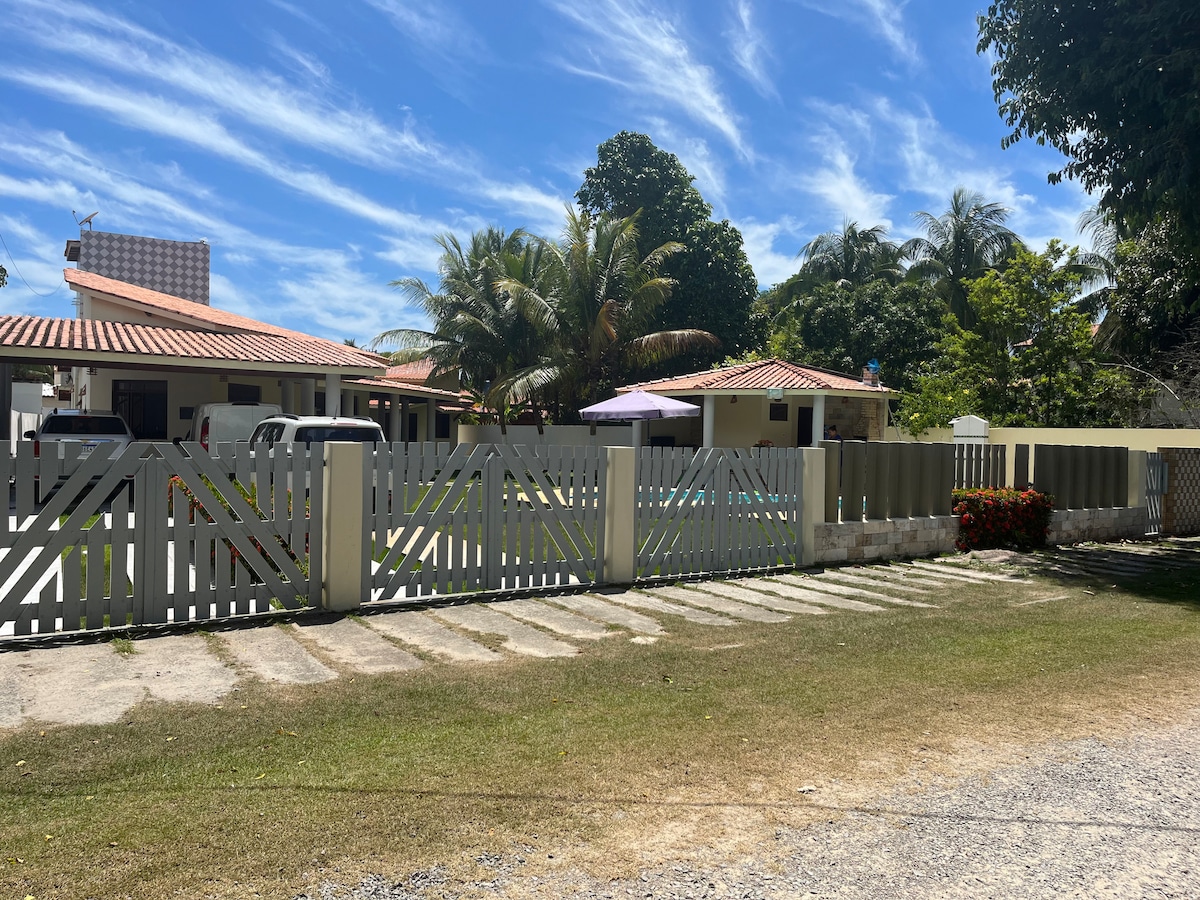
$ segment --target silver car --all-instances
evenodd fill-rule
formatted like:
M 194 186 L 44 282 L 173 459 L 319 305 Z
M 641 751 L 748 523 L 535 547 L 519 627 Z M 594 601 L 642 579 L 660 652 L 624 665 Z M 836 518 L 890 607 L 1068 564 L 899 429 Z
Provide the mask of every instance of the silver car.
M 100 443 L 115 442 L 119 445 L 114 451 L 113 458 L 118 457 L 135 438 L 126 422 L 120 415 L 110 412 L 89 412 L 74 410 L 63 410 L 49 413 L 36 431 L 27 431 L 24 436 L 34 441 L 34 456 L 41 456 L 41 443 L 75 443 L 80 445 L 79 459 L 86 459 Z

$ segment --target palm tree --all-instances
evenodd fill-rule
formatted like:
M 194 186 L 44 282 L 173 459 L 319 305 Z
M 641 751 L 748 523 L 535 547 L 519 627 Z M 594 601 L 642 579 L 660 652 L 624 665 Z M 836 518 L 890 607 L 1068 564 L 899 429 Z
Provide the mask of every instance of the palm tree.
M 1000 266 L 1020 240 L 1005 224 L 1010 211 L 999 203 L 987 203 L 982 195 L 959 187 L 954 192 L 949 209 L 940 218 L 923 211 L 913 215 L 926 231 L 926 237 L 912 238 L 902 246 L 903 255 L 913 261 L 908 271 L 910 277 L 927 280 L 935 284 L 963 328 L 971 330 L 978 322 L 968 300 L 967 283 Z
M 800 273 L 811 286 L 832 283 L 847 287 L 857 287 L 878 279 L 896 285 L 903 277 L 900 247 L 886 239 L 887 229 L 881 225 L 860 230 L 857 222 L 846 219 L 840 232 L 832 231 L 819 235 L 802 248 L 799 255 L 804 259 Z
M 462 387 L 478 395 L 486 408 L 497 411 L 509 404 L 502 385 L 511 372 L 541 359 L 544 353 L 541 330 L 497 283 L 516 274 L 536 282 L 542 254 L 541 245 L 520 229 L 509 233 L 490 227 L 474 233 L 465 249 L 452 234 L 435 238 L 443 251 L 438 263 L 439 283 L 436 291 L 418 278 L 405 278 L 392 282 L 412 304 L 418 306 L 433 323 L 433 330 L 402 328 L 383 332 L 371 341 L 372 349 L 391 344 L 401 348 L 390 356 L 398 362 L 424 357 L 434 363 L 432 378 L 450 372 L 457 373 Z
M 658 363 L 692 350 L 719 345 L 716 336 L 696 328 L 649 332 L 656 313 L 669 296 L 674 281 L 657 274 L 664 260 L 683 249 L 679 243 L 666 243 L 642 257 L 637 249 L 637 215 L 622 218 L 603 213 L 597 217 L 569 206 L 562 244 L 543 243 L 545 261 L 535 279 L 506 277 L 495 286 L 512 297 L 528 321 L 536 323 L 547 339 L 550 353 L 539 363 L 515 370 L 502 383 L 508 397 L 532 397 L 553 389 L 567 418 L 575 418 L 577 409 L 606 396 L 636 367 Z

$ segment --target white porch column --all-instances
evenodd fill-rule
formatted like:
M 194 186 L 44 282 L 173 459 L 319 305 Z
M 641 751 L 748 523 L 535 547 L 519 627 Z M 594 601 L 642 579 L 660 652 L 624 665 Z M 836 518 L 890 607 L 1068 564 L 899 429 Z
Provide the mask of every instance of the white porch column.
M 325 416 L 337 416 L 341 414 L 341 375 L 334 373 L 328 373 L 325 378 Z
M 703 399 L 702 422 L 703 429 L 702 446 L 708 448 L 715 446 L 715 424 L 716 394 L 706 394 Z
M 826 397 L 822 394 L 818 394 L 813 396 L 813 414 L 812 437 L 811 446 L 816 447 L 820 446 L 820 441 L 824 439 L 825 416 Z
M 642 447 L 644 442 L 644 431 L 645 421 L 638 419 L 632 420 L 632 447 L 637 448 Z
M 283 378 L 281 381 L 281 412 L 290 414 L 295 412 L 295 380 L 290 378 Z
M 402 441 L 400 398 L 396 395 L 391 395 L 389 399 L 390 425 L 390 429 L 389 440 L 395 444 Z
M 300 414 L 307 416 L 315 415 L 316 404 L 315 406 L 316 382 L 315 378 L 306 378 L 301 380 L 301 405 Z

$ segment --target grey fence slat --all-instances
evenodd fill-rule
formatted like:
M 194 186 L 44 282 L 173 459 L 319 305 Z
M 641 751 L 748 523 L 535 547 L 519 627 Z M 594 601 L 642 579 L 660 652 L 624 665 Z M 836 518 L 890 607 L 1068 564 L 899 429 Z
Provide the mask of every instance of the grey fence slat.
M 35 478 L 36 470 L 36 463 L 33 453 L 33 443 L 28 441 L 17 442 L 16 472 L 15 477 L 16 499 L 16 511 L 18 527 L 28 517 L 34 514 L 35 508 L 34 492 L 37 482 Z
M 659 567 L 677 537 L 678 521 L 684 517 L 683 510 L 685 503 L 695 505 L 698 500 L 696 493 L 697 487 L 709 481 L 719 459 L 709 448 L 696 455 L 675 486 L 671 498 L 662 508 L 660 516 L 644 546 L 650 552 L 644 565 L 651 572 Z M 706 498 L 700 498 L 700 506 L 704 505 Z M 668 538 L 668 531 L 674 532 Z
M 103 515 L 87 530 L 86 543 L 86 555 L 87 565 L 84 592 L 84 626 L 88 631 L 103 627 L 106 609 L 105 596 L 105 547 L 110 541 L 110 530 L 104 526 Z M 113 572 L 112 583 L 117 583 L 117 573 Z
M 37 634 L 53 633 L 56 629 L 56 621 L 58 613 L 58 576 L 56 572 L 46 583 L 40 591 L 36 610 Z
M 62 631 L 75 631 L 80 630 L 83 604 L 82 577 L 82 561 L 84 542 L 78 542 L 69 549 L 61 561 L 62 599 L 61 613 L 62 619 Z M 86 531 L 81 535 L 82 541 L 86 541 Z
M 170 488 L 172 496 L 173 521 L 171 532 L 174 556 L 173 576 L 174 622 L 186 621 L 191 618 L 190 608 L 193 597 L 189 586 L 190 560 L 192 546 L 191 539 L 194 530 L 188 524 L 189 512 L 187 499 L 178 484 L 172 484 Z
M 109 619 L 112 626 L 122 626 L 126 624 L 128 615 L 131 610 L 130 600 L 129 569 L 130 527 L 129 520 L 131 508 L 129 487 L 125 486 L 115 497 L 110 505 L 111 515 L 110 542 L 111 548 L 110 559 Z
M 15 442 L 5 441 L 0 441 L 0 484 L 9 485 L 15 473 L 14 468 L 14 459 L 10 455 L 14 450 Z M 9 546 L 11 540 L 9 512 L 7 506 L 0 518 L 0 548 L 5 548 Z
M 212 582 L 213 571 L 212 558 L 213 546 L 207 525 L 198 515 L 190 528 L 194 556 L 195 578 L 196 588 L 194 593 L 195 601 L 195 619 L 206 620 L 214 615 L 215 592 Z

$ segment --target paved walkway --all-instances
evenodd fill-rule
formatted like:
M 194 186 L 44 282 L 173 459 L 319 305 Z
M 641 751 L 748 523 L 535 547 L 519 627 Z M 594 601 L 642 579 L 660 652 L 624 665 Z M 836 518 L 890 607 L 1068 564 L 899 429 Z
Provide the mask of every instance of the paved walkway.
M 570 657 L 592 641 L 627 640 L 640 644 L 670 639 L 673 624 L 680 619 L 706 627 L 732 627 L 742 622 L 783 623 L 794 618 L 827 615 L 898 614 L 951 602 L 956 590 L 969 584 L 1002 582 L 1030 589 L 1030 602 L 1041 602 L 1041 589 L 1024 575 L 1029 571 L 1064 578 L 1091 576 L 1136 578 L 1167 566 L 1200 566 L 1200 543 L 1178 541 L 1155 545 L 1118 544 L 1056 549 L 1025 558 L 1001 553 L 981 555 L 983 561 L 1010 565 L 985 567 L 964 558 L 916 561 L 882 566 L 845 567 L 807 574 L 783 574 L 599 593 L 476 602 L 438 608 L 384 611 L 327 621 L 138 639 L 135 653 L 121 653 L 111 642 L 35 647 L 0 653 L 0 728 L 12 728 L 28 722 L 71 724 L 113 722 L 138 703 L 149 699 L 217 703 L 245 677 L 282 684 L 320 683 L 358 674 L 405 673 L 439 662 L 464 665 L 491 664 L 512 656 Z

